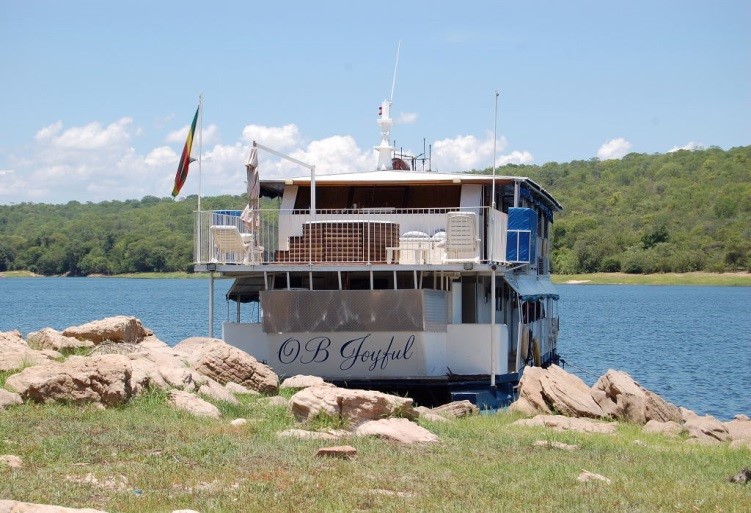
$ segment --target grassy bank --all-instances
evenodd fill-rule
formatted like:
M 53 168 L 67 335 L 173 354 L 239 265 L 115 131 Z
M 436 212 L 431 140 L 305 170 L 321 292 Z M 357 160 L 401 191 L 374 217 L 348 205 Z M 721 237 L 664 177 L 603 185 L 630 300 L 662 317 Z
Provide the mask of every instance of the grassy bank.
M 566 275 L 553 275 L 553 282 L 558 283 L 614 284 L 663 285 L 703 285 L 726 286 L 751 286 L 751 273 L 722 273 L 692 272 L 688 273 L 636 274 L 616 273 L 601 273 Z
M 21 456 L 25 466 L 16 470 L 0 467 L 0 498 L 124 512 L 168 511 L 186 508 L 207 513 L 221 511 L 261 511 L 265 513 L 297 511 L 530 511 L 543 512 L 618 511 L 641 512 L 676 511 L 740 511 L 748 504 L 750 487 L 725 483 L 725 478 L 738 472 L 749 460 L 749 451 L 687 444 L 682 440 L 643 434 L 637 426 L 621 425 L 616 435 L 587 435 L 511 426 L 516 417 L 506 413 L 479 416 L 440 424 L 422 424 L 441 437 L 440 443 L 419 447 L 397 445 L 376 439 L 358 438 L 332 443 L 279 438 L 276 433 L 295 424 L 286 408 L 268 406 L 263 398 L 247 398 L 241 406 L 218 405 L 226 418 L 220 420 L 196 418 L 166 407 L 163 393 L 150 393 L 125 406 L 102 411 L 92 407 L 22 405 L 0 412 L 0 453 Z M 319 447 L 351 443 L 359 452 L 354 462 L 313 457 Z M 532 447 L 536 440 L 553 440 L 580 446 L 574 452 Z M 612 479 L 610 486 L 602 482 L 580 483 L 575 479 L 583 468 Z M 250 420 L 244 427 L 231 427 L 228 421 L 239 416 Z

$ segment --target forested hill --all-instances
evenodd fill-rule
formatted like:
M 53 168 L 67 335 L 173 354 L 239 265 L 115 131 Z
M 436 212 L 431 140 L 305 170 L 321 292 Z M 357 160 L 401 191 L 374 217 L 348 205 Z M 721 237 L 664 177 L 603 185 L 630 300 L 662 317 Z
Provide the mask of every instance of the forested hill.
M 631 273 L 751 270 L 751 145 L 724 151 L 718 148 L 649 155 L 631 153 L 619 160 L 575 161 L 563 164 L 550 163 L 539 166 L 506 166 L 496 171 L 500 174 L 528 176 L 552 193 L 564 206 L 564 211 L 555 220 L 553 234 L 555 272 L 563 274 L 586 272 L 608 272 L 621 271 Z
M 554 223 L 554 266 L 557 273 L 624 271 L 629 273 L 751 270 L 751 145 L 724 151 L 718 148 L 652 155 L 630 154 L 620 160 L 550 163 L 540 166 L 505 166 L 496 170 L 499 175 L 529 176 L 551 192 L 565 207 Z M 191 270 L 193 225 L 196 200 L 194 196 L 178 201 L 168 198 L 145 197 L 141 200 L 111 201 L 94 204 L 74 202 L 60 205 L 26 203 L 0 206 L 0 271 L 24 269 L 47 275 L 66 274 L 76 275 Z M 247 201 L 241 195 L 202 198 L 203 209 L 242 209 Z

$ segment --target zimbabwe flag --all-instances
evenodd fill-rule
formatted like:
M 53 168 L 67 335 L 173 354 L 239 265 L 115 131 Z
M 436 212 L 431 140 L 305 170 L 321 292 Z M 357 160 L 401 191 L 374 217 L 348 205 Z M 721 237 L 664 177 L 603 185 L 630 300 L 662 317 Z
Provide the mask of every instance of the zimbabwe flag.
M 171 196 L 176 197 L 179 193 L 187 178 L 189 167 L 191 160 L 190 155 L 200 107 L 200 104 L 194 116 L 179 163 L 175 178 L 174 187 Z

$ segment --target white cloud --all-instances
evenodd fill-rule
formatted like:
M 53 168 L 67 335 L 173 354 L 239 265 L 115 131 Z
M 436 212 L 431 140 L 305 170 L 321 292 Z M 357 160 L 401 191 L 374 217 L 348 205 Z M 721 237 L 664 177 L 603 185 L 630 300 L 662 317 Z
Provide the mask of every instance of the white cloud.
M 43 128 L 36 133 L 35 140 L 42 141 L 50 139 L 56 135 L 62 129 L 63 125 L 61 121 L 57 121 L 57 122 L 53 124 Z
M 632 146 L 632 144 L 624 138 L 621 137 L 613 139 L 606 142 L 598 149 L 597 156 L 600 160 L 616 159 L 620 159 L 627 154 Z
M 145 164 L 151 167 L 158 167 L 177 162 L 179 155 L 171 148 L 167 146 L 163 146 L 154 149 L 149 152 L 144 159 Z
M 203 128 L 202 135 L 202 144 L 207 145 L 218 143 L 220 139 L 218 126 L 214 124 L 211 124 Z M 165 137 L 165 142 L 170 143 L 180 143 L 182 146 L 185 143 L 190 125 L 186 125 L 179 129 L 171 132 Z M 198 135 L 196 135 L 193 141 L 194 148 L 197 147 L 199 140 Z M 197 126 L 196 131 L 200 130 Z
M 130 144 L 140 129 L 128 116 L 110 124 L 95 122 L 67 128 L 60 121 L 42 128 L 36 133 L 34 143 L 20 148 L 0 162 L 0 203 L 31 201 L 58 203 L 72 200 L 97 202 L 107 200 L 137 199 L 149 195 L 165 197 L 171 193 L 177 163 L 185 140 L 187 126 L 168 135 L 170 143 L 139 151 Z M 315 165 L 317 174 L 346 173 L 374 170 L 377 160 L 376 152 L 371 146 L 360 147 L 351 135 L 336 135 L 315 140 L 305 140 L 295 124 L 279 126 L 248 125 L 229 143 L 219 143 L 219 128 L 213 124 L 206 130 L 201 161 L 191 164 L 189 176 L 181 192 L 183 196 L 197 194 L 200 176 L 202 195 L 207 196 L 222 194 L 243 194 L 246 187 L 246 163 L 253 140 L 287 154 L 298 160 Z M 433 146 L 433 169 L 444 171 L 462 171 L 489 167 L 492 163 L 493 135 L 486 132 L 482 137 L 466 135 L 435 142 Z M 263 151 L 259 154 L 262 179 L 275 179 L 308 175 L 308 169 Z M 496 145 L 498 153 L 497 164 L 516 163 L 530 163 L 533 157 L 529 152 L 516 150 L 506 154 L 499 153 L 508 145 L 502 137 Z M 194 143 L 193 156 L 198 158 L 198 148 Z
M 703 149 L 704 147 L 703 143 L 699 143 L 692 141 L 683 146 L 675 146 L 671 148 L 668 152 L 669 153 L 675 152 L 681 150 L 686 150 L 690 151 Z
M 281 127 L 270 127 L 259 125 L 248 125 L 243 129 L 242 136 L 242 140 L 248 144 L 254 141 L 280 151 L 284 151 L 297 146 L 300 144 L 300 136 L 298 127 L 293 124 L 288 124 Z
M 487 132 L 484 138 L 480 139 L 473 135 L 459 136 L 452 139 L 444 139 L 433 143 L 432 166 L 433 170 L 451 172 L 456 171 L 468 171 L 474 169 L 483 169 L 493 166 L 493 133 Z M 516 150 L 506 155 L 497 154 L 496 161 L 497 166 L 510 163 L 523 164 L 533 163 L 533 156 L 530 152 Z M 500 137 L 496 143 L 496 151 L 501 152 L 509 145 L 505 137 Z
M 414 124 L 418 118 L 418 113 L 405 112 L 404 113 L 400 113 L 396 120 L 396 124 L 406 125 L 407 124 Z
M 96 121 L 80 127 L 72 127 L 57 135 L 62 127 L 61 122 L 46 128 L 37 133 L 37 141 L 46 142 L 62 150 L 97 150 L 120 145 L 130 139 L 128 128 L 132 121 L 130 117 L 124 117 L 104 128 Z
M 534 160 L 533 156 L 530 152 L 526 151 L 520 151 L 516 150 L 506 155 L 501 155 L 497 161 L 497 165 L 501 166 L 508 164 L 532 164 Z

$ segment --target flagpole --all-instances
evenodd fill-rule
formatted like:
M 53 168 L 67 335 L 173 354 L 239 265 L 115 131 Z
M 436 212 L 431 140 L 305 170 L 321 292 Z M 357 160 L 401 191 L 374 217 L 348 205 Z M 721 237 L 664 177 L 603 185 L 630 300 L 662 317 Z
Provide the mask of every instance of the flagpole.
M 198 161 L 199 173 L 198 196 L 197 208 L 200 213 L 201 209 L 201 193 L 202 171 L 202 139 L 203 105 L 203 95 L 204 94 L 200 93 L 199 98 L 199 110 L 200 114 L 199 131 L 199 156 Z

